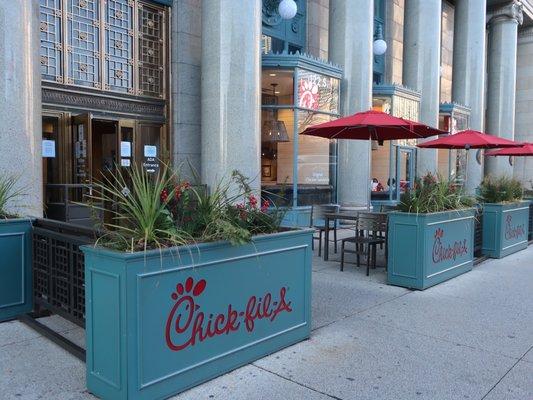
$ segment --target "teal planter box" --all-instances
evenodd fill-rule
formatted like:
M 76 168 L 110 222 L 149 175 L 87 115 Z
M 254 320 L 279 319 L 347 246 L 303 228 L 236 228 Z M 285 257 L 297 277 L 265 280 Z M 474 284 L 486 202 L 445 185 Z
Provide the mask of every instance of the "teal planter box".
M 18 315 L 32 311 L 33 306 L 32 295 L 32 265 L 31 246 L 32 234 L 31 236 L 32 224 L 30 219 L 8 219 L 6 220 L 0 220 L 0 252 L 1 256 L 0 267 L 0 321 L 14 318 Z
M 483 204 L 483 243 L 482 250 L 483 254 L 493 258 L 501 258 L 524 249 L 528 247 L 529 215 L 529 201 L 522 201 L 511 203 L 487 203 Z
M 422 290 L 462 274 L 471 270 L 473 265 L 474 235 L 474 223 L 475 209 L 468 209 L 425 214 L 394 212 L 389 214 L 388 227 L 388 283 L 393 285 Z
M 289 228 L 307 228 L 311 226 L 311 222 L 312 206 L 299 206 L 297 207 L 288 208 L 285 214 L 281 223 L 281 226 Z
M 311 324 L 311 294 L 312 230 L 307 229 L 254 237 L 253 244 L 234 246 L 224 242 L 201 244 L 194 246 L 135 253 L 123 253 L 86 246 L 82 247 L 85 257 L 86 306 L 87 386 L 90 392 L 104 399 L 163 399 L 300 341 L 309 337 Z

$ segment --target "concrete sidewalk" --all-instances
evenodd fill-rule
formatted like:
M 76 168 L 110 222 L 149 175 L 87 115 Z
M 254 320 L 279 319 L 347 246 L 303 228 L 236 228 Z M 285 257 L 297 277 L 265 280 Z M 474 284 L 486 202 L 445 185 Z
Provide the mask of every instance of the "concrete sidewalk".
M 258 400 L 295 399 L 444 399 L 533 400 L 533 245 L 528 249 L 500 260 L 489 260 L 476 267 L 473 271 L 423 292 L 418 292 L 385 285 L 385 275 L 382 269 L 372 270 L 370 276 L 350 265 L 341 273 L 338 262 L 324 262 L 315 256 L 313 268 L 313 331 L 311 339 L 286 349 L 176 396 L 175 400 L 221 399 L 227 400 L 248 399 Z M 84 364 L 18 321 L 0 324 L 0 399 L 96 399 L 85 391 Z M 56 316 L 45 319 L 47 323 L 62 331 L 64 335 L 79 343 L 83 343 L 83 330 Z

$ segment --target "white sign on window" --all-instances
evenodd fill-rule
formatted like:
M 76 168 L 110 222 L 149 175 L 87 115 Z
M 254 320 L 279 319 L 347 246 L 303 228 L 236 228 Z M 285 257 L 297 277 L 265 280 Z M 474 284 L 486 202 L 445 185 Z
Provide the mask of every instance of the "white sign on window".
M 149 145 L 145 145 L 144 148 L 144 156 L 147 157 L 157 157 L 157 147 L 155 146 Z
M 121 158 L 121 166 L 124 167 L 129 167 L 131 166 L 131 162 L 130 159 L 126 158 Z
M 121 141 L 120 146 L 120 156 L 123 157 L 131 157 L 131 142 L 125 141 Z
M 54 158 L 56 157 L 55 146 L 55 141 L 53 140 L 43 140 L 42 143 L 42 157 L 50 158 Z

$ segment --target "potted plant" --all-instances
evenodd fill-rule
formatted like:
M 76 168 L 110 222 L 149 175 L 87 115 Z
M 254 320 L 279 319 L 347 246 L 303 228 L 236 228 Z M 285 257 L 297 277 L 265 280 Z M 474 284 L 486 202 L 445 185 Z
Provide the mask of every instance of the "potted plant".
M 444 180 L 439 179 L 431 173 L 416 181 L 413 188 L 402 195 L 398 210 L 389 214 L 388 225 L 388 262 L 387 267 L 389 284 L 422 290 L 471 270 L 473 263 L 474 211 L 473 207 L 474 200 L 464 194 L 459 187 Z
M 105 210 L 114 217 L 103 227 L 106 232 L 95 245 L 85 247 L 87 376 L 88 390 L 104 399 L 150 399 L 167 397 L 309 337 L 311 322 L 311 230 L 279 230 L 281 216 L 271 205 L 256 198 L 244 177 L 236 171 L 228 182 L 220 184 L 209 193 L 205 188 L 191 185 L 166 169 L 151 175 L 135 167 L 128 173 L 117 171 L 95 187 L 94 200 L 102 204 L 113 203 L 113 208 Z
M 528 244 L 529 218 L 529 201 L 522 201 L 523 195 L 523 189 L 519 180 L 503 177 L 486 177 L 482 182 L 479 189 L 483 210 L 483 242 L 482 251 L 484 255 L 495 258 L 501 258 L 526 248 Z
M 23 196 L 23 189 L 17 188 L 17 179 L 12 177 L 0 175 L 0 252 L 2 256 L 2 262 L 0 262 L 0 321 L 11 319 L 18 315 L 32 310 L 32 281 L 31 248 L 31 219 L 18 217 L 8 210 L 14 206 L 14 202 Z

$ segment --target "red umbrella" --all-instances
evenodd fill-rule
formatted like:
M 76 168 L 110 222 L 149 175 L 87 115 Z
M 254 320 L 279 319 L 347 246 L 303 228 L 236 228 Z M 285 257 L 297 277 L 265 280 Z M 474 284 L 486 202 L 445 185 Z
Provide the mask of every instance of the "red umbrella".
M 332 139 L 378 140 L 379 141 L 401 139 L 415 139 L 428 137 L 448 133 L 417 122 L 416 122 L 393 116 L 384 112 L 369 110 L 371 111 L 361 112 L 332 121 L 309 127 L 300 134 L 305 135 L 309 135 Z
M 488 152 L 484 155 L 491 156 L 520 156 L 522 157 L 533 156 L 533 143 L 524 143 L 521 147 L 517 147 L 497 150 L 495 151 Z M 526 161 L 524 158 L 523 167 L 523 176 L 525 179 Z
M 503 148 L 520 146 L 521 144 L 510 140 L 472 130 L 465 130 L 457 133 L 419 144 L 418 147 L 423 148 L 455 149 L 472 149 Z
M 486 156 L 533 156 L 533 143 L 524 143 L 521 147 L 517 147 L 498 150 L 485 153 Z
M 370 140 L 375 140 L 379 141 L 401 139 L 415 139 L 428 137 L 448 133 L 423 124 L 392 116 L 384 112 L 369 110 L 328 122 L 309 127 L 300 134 L 333 139 Z M 368 190 L 368 208 L 370 206 L 371 189 L 369 185 Z M 369 153 L 369 173 L 371 168 L 371 157 Z M 370 179 L 367 184 L 370 185 Z

